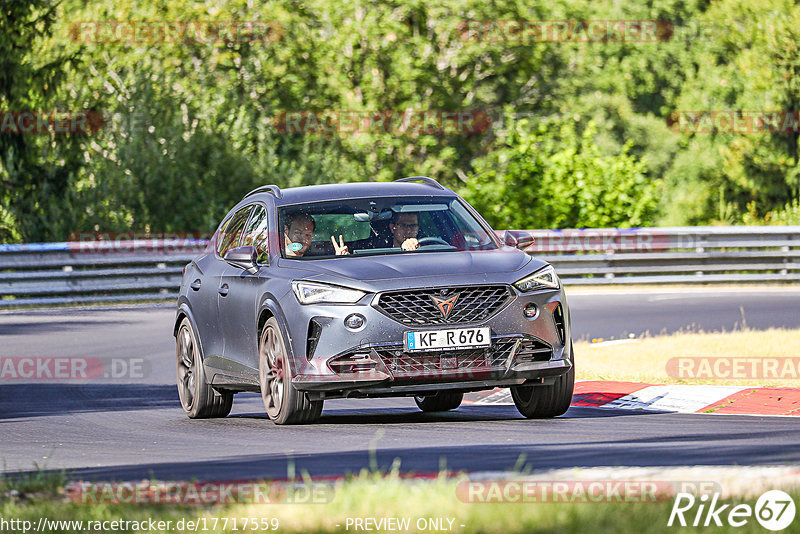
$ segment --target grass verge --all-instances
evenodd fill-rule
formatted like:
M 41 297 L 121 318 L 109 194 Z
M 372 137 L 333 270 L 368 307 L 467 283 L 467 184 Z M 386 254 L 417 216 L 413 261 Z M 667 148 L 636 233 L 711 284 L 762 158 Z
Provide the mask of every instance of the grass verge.
M 66 495 L 61 478 L 49 480 L 40 476 L 38 483 L 32 486 L 7 480 L 3 481 L 3 491 L 0 495 L 0 516 L 4 521 L 17 520 L 17 528 L 4 528 L 3 532 L 23 532 L 22 521 L 27 521 L 31 532 L 41 519 L 84 522 L 58 529 L 50 522 L 48 532 L 186 532 L 196 530 L 188 521 L 197 522 L 199 532 L 262 532 L 266 531 L 317 533 L 366 531 L 354 528 L 355 520 L 396 518 L 407 523 L 408 529 L 379 528 L 372 524 L 371 531 L 488 533 L 492 532 L 519 533 L 650 532 L 674 532 L 676 528 L 667 526 L 673 504 L 670 498 L 653 502 L 615 503 L 600 502 L 514 503 L 468 503 L 459 487 L 465 478 L 442 477 L 432 480 L 409 480 L 393 475 L 363 473 L 358 477 L 335 482 L 329 499 L 321 503 L 239 504 L 208 508 L 146 504 L 142 505 L 86 504 L 72 502 Z M 140 524 L 116 528 L 93 529 L 89 521 L 109 522 L 118 520 L 133 521 Z M 752 516 L 745 526 L 736 529 L 737 533 L 765 532 Z M 748 504 L 753 507 L 756 499 L 721 499 L 720 504 Z M 723 515 L 723 527 L 704 529 L 691 528 L 693 532 L 730 532 Z M 789 492 L 795 502 L 800 502 L 800 491 Z M 152 529 L 150 520 L 165 522 Z M 696 505 L 687 517 L 691 522 L 697 509 Z M 301 489 L 298 494 L 307 495 L 309 491 Z
M 579 342 L 574 345 L 577 361 L 577 380 L 607 380 L 644 382 L 654 384 L 705 384 L 771 387 L 800 387 L 800 329 L 772 329 L 760 331 L 745 329 L 724 333 L 678 333 L 662 336 L 597 343 Z M 772 367 L 764 365 L 764 359 L 782 359 L 793 358 L 795 362 L 780 360 Z M 715 366 L 712 358 L 725 358 L 731 363 Z M 686 372 L 678 372 L 678 359 L 684 359 Z M 736 360 L 747 360 L 737 365 Z M 668 370 L 670 359 L 672 370 Z

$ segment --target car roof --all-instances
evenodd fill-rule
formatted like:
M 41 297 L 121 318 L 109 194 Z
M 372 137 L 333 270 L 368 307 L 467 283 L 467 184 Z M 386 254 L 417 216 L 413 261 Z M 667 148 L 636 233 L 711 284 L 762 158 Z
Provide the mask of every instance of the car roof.
M 325 184 L 280 189 L 280 197 L 268 190 L 253 194 L 247 198 L 253 200 L 259 199 L 264 200 L 266 196 L 274 198 L 276 206 L 282 206 L 302 203 L 360 198 L 410 196 L 457 197 L 456 193 L 446 188 L 441 188 L 428 183 L 404 182 L 359 182 L 355 183 Z

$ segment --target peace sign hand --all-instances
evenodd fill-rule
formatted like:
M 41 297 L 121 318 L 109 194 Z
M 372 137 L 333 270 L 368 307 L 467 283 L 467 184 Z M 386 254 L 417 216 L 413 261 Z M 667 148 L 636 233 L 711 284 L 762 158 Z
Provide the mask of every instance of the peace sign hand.
M 335 250 L 335 255 L 349 255 L 348 247 L 344 244 L 342 235 L 339 235 L 339 241 L 338 245 L 334 237 L 335 236 L 331 236 L 331 240 Z

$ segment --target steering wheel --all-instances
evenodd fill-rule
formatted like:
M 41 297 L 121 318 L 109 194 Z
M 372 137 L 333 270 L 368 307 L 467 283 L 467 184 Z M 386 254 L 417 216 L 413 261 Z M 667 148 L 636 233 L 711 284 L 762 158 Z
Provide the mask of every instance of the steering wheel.
M 418 241 L 420 247 L 430 245 L 439 244 L 444 245 L 449 247 L 453 245 L 438 237 L 422 237 Z

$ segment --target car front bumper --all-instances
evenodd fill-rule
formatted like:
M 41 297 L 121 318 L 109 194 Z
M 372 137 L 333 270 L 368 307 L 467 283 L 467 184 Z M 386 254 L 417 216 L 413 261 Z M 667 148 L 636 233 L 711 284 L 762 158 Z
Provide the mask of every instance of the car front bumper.
M 545 385 L 552 384 L 555 378 L 568 372 L 573 367 L 569 359 L 530 363 L 504 371 L 493 370 L 470 373 L 461 370 L 443 371 L 436 376 L 397 379 L 387 372 L 341 374 L 332 379 L 311 375 L 301 375 L 293 378 L 292 383 L 298 390 L 307 391 L 315 398 L 358 397 L 400 396 L 420 395 L 441 390 L 477 391 L 499 387 L 506 387 L 522 385 Z
M 523 384 L 549 384 L 572 368 L 569 312 L 563 288 L 521 293 L 509 285 L 510 300 L 502 309 L 484 321 L 466 324 L 442 324 L 411 327 L 391 319 L 376 307 L 376 295 L 367 295 L 355 305 L 293 305 L 286 315 L 294 319 L 288 324 L 291 347 L 294 361 L 292 383 L 296 389 L 312 393 L 315 398 L 362 396 L 398 396 L 449 389 L 468 391 Z M 417 353 L 404 351 L 405 332 L 439 330 L 465 327 L 490 327 L 493 346 L 489 349 Z M 365 319 L 365 326 L 354 331 L 345 326 L 345 318 L 356 312 Z M 533 303 L 539 311 L 534 318 L 527 318 L 522 310 Z M 320 325 L 317 333 L 312 332 L 313 323 Z M 336 365 L 350 361 L 353 365 Z M 308 342 L 315 337 L 314 345 Z

